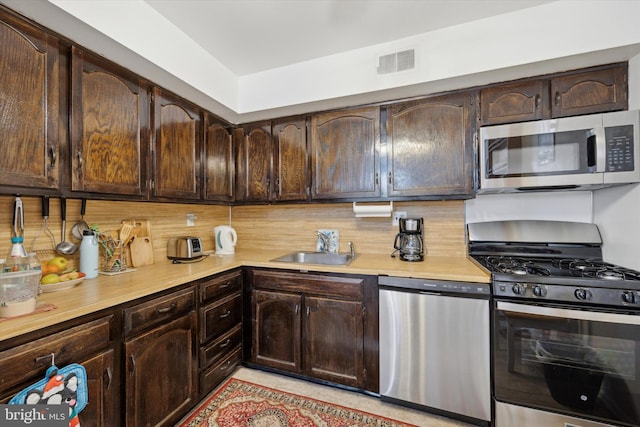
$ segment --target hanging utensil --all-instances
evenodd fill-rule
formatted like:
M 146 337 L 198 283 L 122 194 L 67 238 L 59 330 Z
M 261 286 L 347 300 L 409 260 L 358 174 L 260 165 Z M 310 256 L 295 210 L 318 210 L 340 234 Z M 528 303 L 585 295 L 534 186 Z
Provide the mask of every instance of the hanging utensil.
M 12 222 L 13 230 L 13 237 L 22 237 L 24 230 L 24 213 L 22 201 L 19 194 L 17 195 L 14 202 L 13 218 Z
M 38 234 L 34 238 L 30 248 L 30 252 L 34 252 L 36 248 L 36 240 L 44 233 L 48 235 L 51 241 L 51 248 L 55 249 L 56 245 L 55 238 L 52 231 L 48 228 L 49 206 L 49 196 L 41 196 L 41 209 L 43 221 L 42 227 Z
M 82 240 L 84 231 L 89 229 L 88 225 L 84 219 L 84 216 L 86 212 L 86 206 L 87 200 L 84 198 L 82 198 L 81 205 L 80 219 L 74 224 L 71 231 L 74 238 L 79 239 L 77 240 Z
M 66 229 L 66 198 L 61 196 L 60 203 L 61 215 L 62 223 L 61 238 L 61 242 L 56 246 L 56 250 L 59 254 L 64 255 L 72 255 L 78 250 L 78 246 L 71 242 L 65 241 Z

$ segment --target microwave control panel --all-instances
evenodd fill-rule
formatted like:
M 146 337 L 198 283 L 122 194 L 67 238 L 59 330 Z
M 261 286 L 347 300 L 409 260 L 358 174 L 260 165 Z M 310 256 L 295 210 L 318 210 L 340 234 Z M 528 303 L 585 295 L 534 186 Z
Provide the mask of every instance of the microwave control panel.
M 634 171 L 634 138 L 632 125 L 614 126 L 605 128 L 606 150 L 606 172 L 613 172 Z

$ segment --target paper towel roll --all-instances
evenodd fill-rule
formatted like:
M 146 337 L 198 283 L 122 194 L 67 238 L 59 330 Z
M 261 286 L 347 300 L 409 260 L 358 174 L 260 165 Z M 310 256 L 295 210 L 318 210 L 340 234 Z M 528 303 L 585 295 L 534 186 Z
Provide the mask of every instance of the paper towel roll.
M 375 205 L 371 204 L 361 205 L 357 205 L 357 202 L 353 202 L 353 211 L 356 217 L 391 217 L 393 209 L 393 203 L 392 201 L 387 205 Z

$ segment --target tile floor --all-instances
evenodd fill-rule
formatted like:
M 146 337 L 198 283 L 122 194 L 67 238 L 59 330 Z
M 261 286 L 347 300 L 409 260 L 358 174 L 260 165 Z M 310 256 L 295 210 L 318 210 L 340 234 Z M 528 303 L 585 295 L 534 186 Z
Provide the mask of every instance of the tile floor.
M 245 367 L 240 367 L 234 372 L 233 377 L 243 380 L 257 383 L 280 390 L 312 397 L 316 399 L 345 406 L 424 427 L 467 427 L 472 425 L 458 421 L 387 403 L 376 397 L 309 382 Z

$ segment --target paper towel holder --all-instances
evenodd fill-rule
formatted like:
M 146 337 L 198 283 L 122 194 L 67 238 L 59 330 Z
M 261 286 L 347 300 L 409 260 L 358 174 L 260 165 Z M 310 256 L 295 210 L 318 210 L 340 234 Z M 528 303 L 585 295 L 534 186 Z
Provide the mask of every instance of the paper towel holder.
M 353 211 L 356 218 L 365 217 L 391 217 L 393 209 L 393 201 L 390 201 L 388 205 L 386 204 L 381 205 L 368 203 L 359 205 L 354 200 L 353 205 Z

